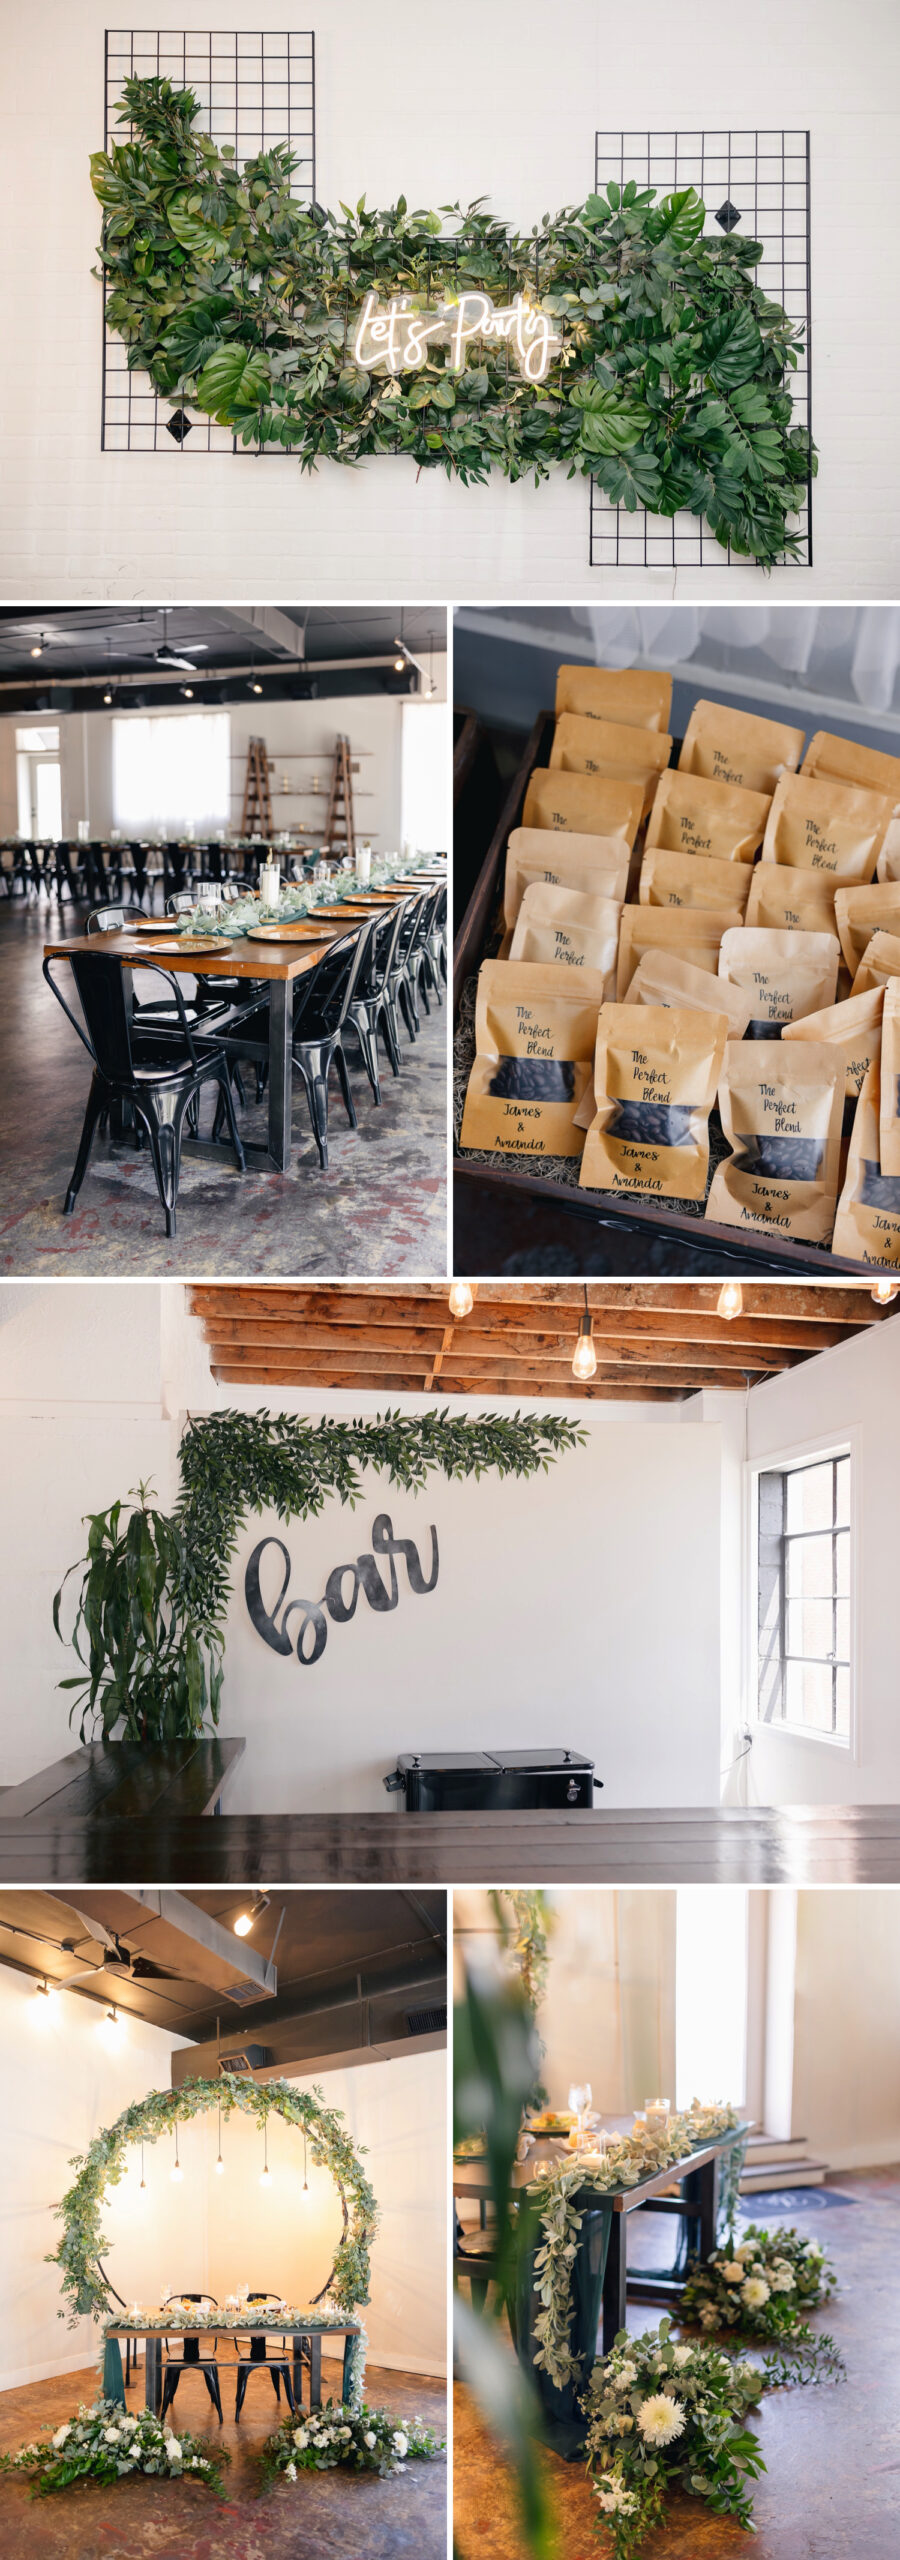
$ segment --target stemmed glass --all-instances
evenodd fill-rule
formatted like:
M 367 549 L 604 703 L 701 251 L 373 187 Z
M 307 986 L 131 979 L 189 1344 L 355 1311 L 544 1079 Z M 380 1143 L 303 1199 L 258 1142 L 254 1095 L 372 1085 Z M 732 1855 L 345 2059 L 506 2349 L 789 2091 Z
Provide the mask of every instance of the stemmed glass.
M 579 2142 L 585 2131 L 592 2105 L 592 2088 L 588 2082 L 582 2085 L 572 2084 L 569 2089 L 568 2098 L 569 2108 L 576 2116 L 576 2137 Z

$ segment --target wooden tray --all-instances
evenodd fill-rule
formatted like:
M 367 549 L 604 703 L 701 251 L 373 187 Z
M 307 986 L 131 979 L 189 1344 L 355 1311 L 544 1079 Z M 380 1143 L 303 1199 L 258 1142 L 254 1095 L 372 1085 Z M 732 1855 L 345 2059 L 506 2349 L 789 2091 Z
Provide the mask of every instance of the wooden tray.
M 508 1240 L 503 1253 L 512 1253 L 527 1242 L 540 1252 L 545 1273 L 548 1253 L 560 1250 L 562 1276 L 616 1276 L 615 1235 L 628 1247 L 622 1258 L 627 1277 L 664 1270 L 659 1248 L 674 1248 L 666 1277 L 678 1276 L 678 1250 L 709 1263 L 709 1279 L 717 1273 L 805 1280 L 848 1274 L 874 1279 L 882 1269 L 795 1242 L 648 1205 L 626 1202 L 611 1194 L 576 1189 L 558 1180 L 473 1162 L 455 1145 L 453 1171 L 455 1225 L 459 1238 L 454 1251 L 454 1270 L 472 1277 L 497 1276 L 495 1252 L 486 1251 L 483 1263 L 464 1239 L 484 1225 L 499 1224 Z M 456 1019 L 464 986 L 478 970 L 500 900 L 508 835 L 518 826 L 531 772 L 548 764 L 555 726 L 555 715 L 547 709 L 539 714 L 525 743 L 454 943 L 453 1002 Z

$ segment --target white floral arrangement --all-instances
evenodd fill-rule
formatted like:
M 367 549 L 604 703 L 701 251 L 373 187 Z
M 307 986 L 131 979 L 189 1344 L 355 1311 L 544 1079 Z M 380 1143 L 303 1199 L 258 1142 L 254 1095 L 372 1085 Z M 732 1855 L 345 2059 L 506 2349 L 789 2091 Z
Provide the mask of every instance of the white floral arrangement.
M 220 2308 L 194 2304 L 182 2298 L 157 2306 L 129 2306 L 105 2324 L 104 2336 L 135 2326 L 147 2331 L 203 2333 L 233 2330 L 301 2334 L 339 2332 L 364 2335 L 361 2325 L 336 2308 L 325 2308 L 322 2304 L 300 2305 L 271 2301 L 255 2304 L 239 2297 L 230 2299 Z
M 262 2457 L 264 2484 L 271 2485 L 279 2477 L 295 2482 L 302 2471 L 326 2471 L 342 2466 L 356 2472 L 373 2472 L 382 2477 L 398 2476 L 412 2460 L 432 2458 L 442 2449 L 442 2442 L 419 2417 L 399 2420 L 393 2412 L 369 2408 L 365 2403 L 354 2406 L 329 2402 L 303 2419 L 298 2413 L 287 2416 L 280 2428 L 266 2440 Z
M 836 2289 L 837 2277 L 821 2246 L 789 2226 L 769 2230 L 751 2223 L 738 2243 L 733 2235 L 705 2261 L 690 2261 L 679 2316 L 687 2324 L 696 2324 L 708 2333 L 738 2329 L 759 2341 L 777 2345 L 776 2366 L 771 2368 L 768 2378 L 820 2380 L 843 2373 L 843 2361 L 830 2336 L 810 2330 L 806 2314 L 828 2299 Z
M 215 911 L 199 903 L 171 919 L 173 933 L 187 936 L 209 934 L 213 929 L 239 939 L 260 922 L 295 921 L 312 914 L 319 905 L 337 902 L 360 891 L 355 867 L 346 864 L 323 881 L 283 882 L 276 902 L 264 901 L 259 892 L 248 892 L 236 899 L 217 903 Z M 389 887 L 396 878 L 412 876 L 425 866 L 427 856 L 415 854 L 407 858 L 392 854 L 373 859 L 368 888 Z
M 13 2453 L 0 2456 L 0 2471 L 30 2478 L 35 2495 L 47 2495 L 89 2478 L 106 2484 L 138 2475 L 174 2480 L 193 2479 L 223 2495 L 222 2472 L 229 2459 L 226 2451 L 182 2430 L 177 2434 L 147 2408 L 130 2415 L 117 2403 L 102 2398 L 89 2407 L 82 2406 L 75 2417 Z
M 533 2322 L 537 2345 L 533 2361 L 559 2389 L 581 2377 L 581 2364 L 570 2348 L 572 2274 L 583 2216 L 578 2202 L 631 2186 L 676 2164 L 706 2144 L 740 2127 L 738 2111 L 728 2102 L 702 2105 L 696 2099 L 688 2111 L 648 2122 L 641 2118 L 630 2131 L 610 2142 L 602 2155 L 570 2156 L 539 2168 L 525 2192 L 537 2209 L 544 2238 L 534 2257 L 534 2291 L 542 2305 Z
M 667 2491 L 673 2486 L 704 2501 L 712 2511 L 752 2530 L 752 2509 L 746 2484 L 765 2469 L 758 2443 L 745 2424 L 760 2399 L 764 2378 L 751 2364 L 735 2361 L 705 2342 L 672 2345 L 667 2319 L 637 2338 L 621 2332 L 610 2355 L 595 2367 L 583 2404 L 588 2420 L 586 2457 L 601 2523 L 607 2531 L 614 2560 L 633 2560 L 652 2529 L 662 2521 Z

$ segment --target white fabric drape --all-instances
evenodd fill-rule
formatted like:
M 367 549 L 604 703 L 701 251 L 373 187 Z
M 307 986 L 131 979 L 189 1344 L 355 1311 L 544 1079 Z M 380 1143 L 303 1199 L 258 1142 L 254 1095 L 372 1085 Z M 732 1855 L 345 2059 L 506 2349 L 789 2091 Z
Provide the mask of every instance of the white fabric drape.
M 576 617 L 588 629 L 599 664 L 625 665 L 641 659 L 684 666 L 713 649 L 719 662 L 721 652 L 739 653 L 745 669 L 748 656 L 755 658 L 761 674 L 774 669 L 832 695 L 842 693 L 873 713 L 889 711 L 900 691 L 900 607 L 896 606 L 686 606 L 583 606 Z
M 221 832 L 230 819 L 230 720 L 227 711 L 113 717 L 113 823 L 125 833 L 175 833 L 188 826 L 199 834 Z

